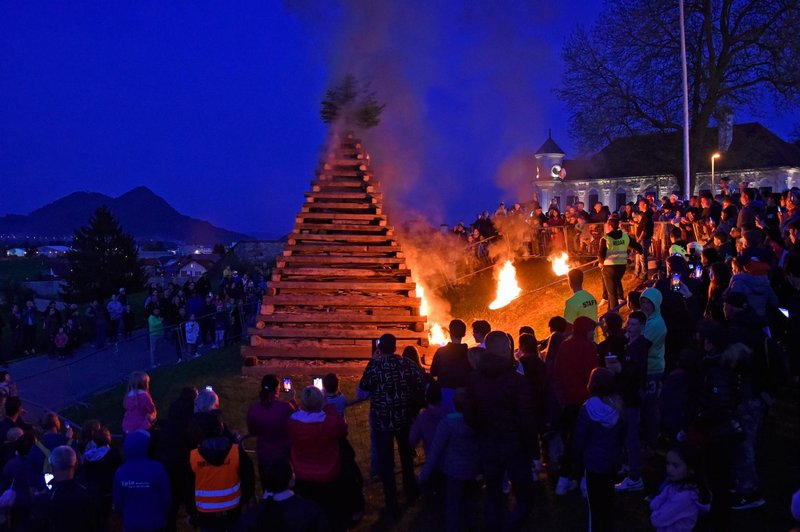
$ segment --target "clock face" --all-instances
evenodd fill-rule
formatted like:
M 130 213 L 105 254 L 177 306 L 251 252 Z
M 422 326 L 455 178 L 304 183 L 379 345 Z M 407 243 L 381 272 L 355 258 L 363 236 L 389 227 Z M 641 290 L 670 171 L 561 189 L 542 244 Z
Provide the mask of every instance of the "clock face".
M 559 179 L 563 180 L 566 176 L 566 172 L 564 168 L 563 168 L 559 165 L 556 164 L 551 167 L 551 176 L 555 179 Z

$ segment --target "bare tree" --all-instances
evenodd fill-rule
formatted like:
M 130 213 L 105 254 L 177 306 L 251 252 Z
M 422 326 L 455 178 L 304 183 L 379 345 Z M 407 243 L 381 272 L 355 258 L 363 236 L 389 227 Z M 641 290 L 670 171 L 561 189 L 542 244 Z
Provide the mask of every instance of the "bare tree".
M 605 9 L 592 29 L 580 27 L 570 36 L 562 52 L 567 66 L 559 96 L 573 109 L 570 119 L 573 134 L 583 149 L 596 149 L 618 137 L 645 132 L 678 132 L 682 127 L 682 99 L 678 0 L 607 0 Z M 800 3 L 796 0 L 686 0 L 687 61 L 689 66 L 690 140 L 693 161 L 698 161 L 697 148 L 703 145 L 707 129 L 716 113 L 726 109 L 754 108 L 768 100 L 778 107 L 796 105 L 800 100 Z M 675 153 L 676 172 L 681 164 L 680 153 Z M 692 162 L 692 188 L 697 165 Z

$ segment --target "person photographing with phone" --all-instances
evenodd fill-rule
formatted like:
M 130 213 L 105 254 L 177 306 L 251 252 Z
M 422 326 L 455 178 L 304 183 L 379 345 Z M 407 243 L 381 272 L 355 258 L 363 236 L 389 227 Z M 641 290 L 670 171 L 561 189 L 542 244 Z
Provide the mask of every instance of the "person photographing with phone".
M 287 423 L 291 416 L 297 409 L 297 405 L 295 401 L 295 392 L 290 378 L 285 378 L 281 384 L 276 375 L 268 374 L 262 378 L 259 393 L 259 401 L 250 405 L 246 415 L 248 433 L 257 438 L 256 455 L 258 463 L 260 478 L 265 479 L 266 465 L 271 461 L 281 459 L 290 459 L 290 441 L 287 429 Z

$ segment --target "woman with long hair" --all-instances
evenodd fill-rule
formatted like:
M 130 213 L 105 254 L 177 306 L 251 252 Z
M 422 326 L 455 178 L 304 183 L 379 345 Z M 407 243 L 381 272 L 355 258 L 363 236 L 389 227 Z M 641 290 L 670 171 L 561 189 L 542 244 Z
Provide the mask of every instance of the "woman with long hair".
M 259 394 L 259 401 L 250 405 L 246 418 L 249 435 L 257 437 L 256 454 L 259 465 L 259 475 L 263 480 L 266 464 L 273 460 L 289 458 L 290 444 L 289 436 L 287 432 L 287 422 L 296 409 L 293 390 L 289 390 L 290 401 L 280 399 L 279 379 L 274 374 L 267 374 L 262 378 Z

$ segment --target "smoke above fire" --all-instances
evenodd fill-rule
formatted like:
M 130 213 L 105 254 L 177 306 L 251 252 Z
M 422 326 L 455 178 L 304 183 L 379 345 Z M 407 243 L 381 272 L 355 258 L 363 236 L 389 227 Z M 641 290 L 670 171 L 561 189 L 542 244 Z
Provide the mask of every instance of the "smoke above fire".
M 525 191 L 525 172 L 508 172 L 509 161 L 517 154 L 532 153 L 543 139 L 549 125 L 542 123 L 540 104 L 533 96 L 533 89 L 558 77 L 560 66 L 559 50 L 553 46 L 552 27 L 558 25 L 560 15 L 552 2 L 500 0 L 493 2 L 464 2 L 452 0 L 437 2 L 380 0 L 360 1 L 287 0 L 284 5 L 314 29 L 328 69 L 327 87 L 338 84 L 348 73 L 371 86 L 379 101 L 387 103 L 380 126 L 361 133 L 371 154 L 374 168 L 386 192 L 385 200 L 394 219 L 410 211 L 422 212 L 435 226 L 443 222 L 453 224 L 462 218 L 470 223 L 475 213 L 494 206 L 504 194 L 509 201 Z

